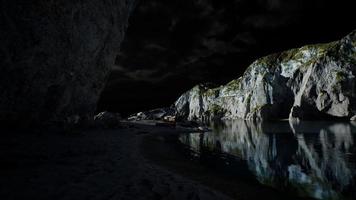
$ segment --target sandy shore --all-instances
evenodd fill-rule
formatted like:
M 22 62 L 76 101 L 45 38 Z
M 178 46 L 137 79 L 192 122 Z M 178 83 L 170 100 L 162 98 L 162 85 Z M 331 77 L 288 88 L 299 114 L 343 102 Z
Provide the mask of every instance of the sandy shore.
M 153 126 L 149 124 L 124 123 L 125 128 L 113 130 L 99 130 L 80 132 L 72 134 L 29 134 L 25 133 L 7 134 L 0 140 L 0 199 L 34 199 L 38 200 L 45 199 L 127 199 L 205 199 L 259 199 L 265 197 L 270 197 L 276 199 L 284 199 L 289 197 L 274 190 L 255 183 L 232 180 L 206 168 L 180 155 L 171 144 L 162 141 L 169 139 L 169 135 L 176 138 L 177 133 L 188 131 L 187 130 Z
M 146 126 L 134 124 L 127 124 L 127 128 L 112 130 L 98 130 L 67 135 L 59 134 L 29 134 L 25 133 L 7 134 L 0 140 L 0 199 L 6 200 L 13 199 L 77 199 L 195 199 L 229 199 L 225 195 L 167 170 L 146 160 L 139 149 L 139 144 L 146 133 L 169 132 L 169 128 Z

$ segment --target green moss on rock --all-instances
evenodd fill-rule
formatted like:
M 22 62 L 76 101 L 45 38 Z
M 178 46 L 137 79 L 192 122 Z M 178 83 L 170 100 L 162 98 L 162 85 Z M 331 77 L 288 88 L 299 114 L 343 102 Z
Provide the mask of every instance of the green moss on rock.
M 217 115 L 225 113 L 225 109 L 221 107 L 222 106 L 216 104 L 212 104 L 209 110 L 210 113 L 214 115 Z
M 336 71 L 335 78 L 337 82 L 340 82 L 346 79 L 347 75 L 347 74 L 341 71 L 338 71 L 337 73 Z
M 219 88 L 214 88 L 206 90 L 203 95 L 203 96 L 210 97 L 214 97 L 214 98 L 218 96 L 220 91 L 221 87 L 217 87 Z
M 252 110 L 252 114 L 253 113 L 257 112 L 262 109 L 264 105 L 259 105 L 255 106 Z
M 235 91 L 239 89 L 240 89 L 241 85 L 241 78 L 237 79 L 236 79 L 228 83 L 225 87 L 227 91 Z

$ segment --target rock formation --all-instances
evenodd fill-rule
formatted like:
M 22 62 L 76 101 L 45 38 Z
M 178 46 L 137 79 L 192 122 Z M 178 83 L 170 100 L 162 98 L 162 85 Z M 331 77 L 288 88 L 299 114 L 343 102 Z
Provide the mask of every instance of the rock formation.
M 200 84 L 183 94 L 174 104 L 177 112 L 177 118 L 199 121 L 214 118 L 224 119 L 239 118 L 249 120 L 267 120 L 287 118 L 308 120 L 313 119 L 351 119 L 356 113 L 356 95 L 355 91 L 356 59 L 356 30 L 340 40 L 325 44 L 310 45 L 267 56 L 257 60 L 248 67 L 243 76 L 223 86 L 216 87 Z
M 121 113 L 125 115 L 169 104 L 176 100 L 178 94 L 181 94 L 196 84 L 210 81 L 221 85 L 242 75 L 246 67 L 257 58 L 293 47 L 298 47 L 311 42 L 318 43 L 336 40 L 351 32 L 356 25 L 356 20 L 349 20 L 354 18 L 354 10 L 353 1 L 347 0 L 296 0 L 153 0 L 141 0 L 130 19 L 130 27 L 122 44 L 121 49 L 117 62 L 118 66 L 109 78 L 108 83 L 101 96 L 98 106 L 99 110 L 109 110 Z
M 165 107 L 167 108 L 160 108 L 147 111 L 143 112 L 136 113 L 127 118 L 131 121 L 150 120 L 165 120 L 165 119 L 169 121 L 171 118 L 172 122 L 174 117 L 175 117 L 175 109 L 170 107 Z
M 80 116 L 81 118 L 92 117 L 99 95 L 105 84 L 108 74 L 117 54 L 128 23 L 128 17 L 134 6 L 134 0 L 116 0 L 112 1 L 92 0 L 75 1 L 69 0 L 58 1 L 36 0 L 23 0 L 19 1 L 1 1 L 0 6 L 1 10 L 0 49 L 0 121 L 14 122 L 18 124 L 44 124 L 50 122 L 65 122 L 72 116 Z

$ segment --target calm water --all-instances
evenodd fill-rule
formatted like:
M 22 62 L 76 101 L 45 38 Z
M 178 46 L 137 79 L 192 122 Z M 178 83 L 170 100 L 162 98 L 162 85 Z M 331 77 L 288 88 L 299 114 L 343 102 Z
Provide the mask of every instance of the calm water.
M 222 170 L 227 170 L 237 178 L 245 176 L 250 177 L 264 184 L 302 196 L 306 196 L 321 199 L 356 199 L 356 188 L 355 184 L 356 178 L 356 123 L 312 122 L 302 122 L 298 124 L 290 124 L 289 122 L 255 123 L 237 120 L 239 121 L 216 122 L 211 124 L 212 132 L 184 134 L 179 137 L 180 144 L 189 147 L 191 156 L 196 159 L 207 158 L 213 162 L 223 162 L 222 165 L 231 166 Z

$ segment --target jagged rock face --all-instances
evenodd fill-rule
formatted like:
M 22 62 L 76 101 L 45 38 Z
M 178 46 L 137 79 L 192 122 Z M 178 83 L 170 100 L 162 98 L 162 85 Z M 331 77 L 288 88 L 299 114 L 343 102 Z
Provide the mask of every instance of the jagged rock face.
M 212 118 L 238 118 L 250 120 L 262 119 L 262 120 L 286 118 L 299 119 L 342 118 L 350 118 L 356 114 L 356 95 L 355 91 L 356 87 L 355 83 L 356 65 L 356 30 L 343 39 L 331 43 L 305 46 L 301 48 L 275 54 L 259 59 L 250 65 L 242 77 L 232 81 L 223 86 L 212 88 L 205 85 L 199 85 L 182 95 L 175 103 L 178 118 L 182 118 L 201 121 Z
M 71 115 L 86 116 L 91 116 L 96 108 L 96 103 L 118 51 L 128 23 L 128 17 L 134 5 L 134 0 L 121 0 L 107 1 L 95 0 L 73 1 L 69 0 L 59 1 L 48 1 L 44 0 L 34 1 L 1 1 L 1 7 L 0 54 L 1 58 L 0 87 L 0 121 L 14 121 L 19 124 L 30 123 L 46 123 L 50 121 L 64 121 Z

